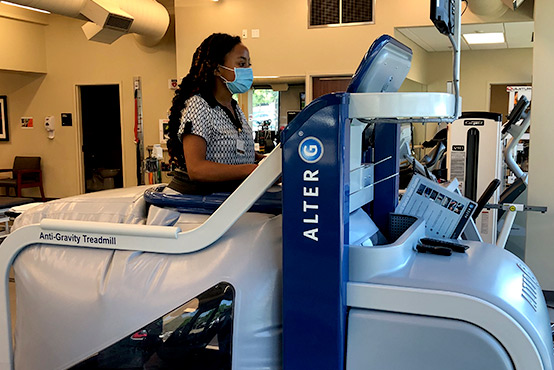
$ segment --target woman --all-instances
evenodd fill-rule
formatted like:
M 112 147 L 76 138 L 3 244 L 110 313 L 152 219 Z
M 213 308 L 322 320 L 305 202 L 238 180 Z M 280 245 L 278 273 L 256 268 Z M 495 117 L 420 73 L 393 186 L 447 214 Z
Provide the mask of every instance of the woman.
M 261 157 L 254 149 L 253 135 L 244 115 L 237 103 L 231 96 L 236 93 L 243 93 L 250 89 L 253 78 L 248 49 L 241 42 L 239 37 L 217 33 L 211 35 L 203 41 L 194 54 L 192 64 L 188 75 L 184 77 L 176 92 L 170 112 L 168 149 L 172 162 L 177 164 L 178 168 L 169 188 L 185 194 L 206 194 L 233 191 L 256 167 L 255 161 Z

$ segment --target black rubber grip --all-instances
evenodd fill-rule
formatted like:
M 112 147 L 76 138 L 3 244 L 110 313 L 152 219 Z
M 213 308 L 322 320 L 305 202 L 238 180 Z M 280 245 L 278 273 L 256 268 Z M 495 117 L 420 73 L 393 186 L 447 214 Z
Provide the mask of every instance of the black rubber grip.
M 448 248 L 449 247 L 431 246 L 420 244 L 416 245 L 416 250 L 421 253 L 428 253 L 446 256 L 450 256 L 452 253 L 452 249 Z
M 421 244 L 427 246 L 445 247 L 450 249 L 454 252 L 461 253 L 465 253 L 465 252 L 469 247 L 465 245 L 455 242 L 439 239 L 427 238 L 423 238 L 419 240 Z
M 493 179 L 491 182 L 480 197 L 478 201 L 477 202 L 477 206 L 474 211 L 472 217 L 475 221 L 479 215 L 494 193 L 501 183 L 499 179 Z

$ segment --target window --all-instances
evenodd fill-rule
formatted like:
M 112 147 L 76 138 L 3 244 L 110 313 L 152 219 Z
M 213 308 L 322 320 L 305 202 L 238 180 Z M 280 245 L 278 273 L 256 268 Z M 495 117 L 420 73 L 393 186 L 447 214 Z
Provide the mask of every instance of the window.
M 286 127 L 292 116 L 288 117 L 290 112 L 298 112 L 305 107 L 305 87 L 304 83 L 286 82 L 281 81 L 272 85 L 256 85 L 249 96 L 249 108 L 248 113 L 249 119 L 249 123 L 253 130 L 254 134 L 254 144 L 255 150 L 262 154 L 271 152 L 280 142 L 281 131 Z
M 252 96 L 252 116 L 251 120 L 253 131 L 267 130 L 274 131 L 278 130 L 279 126 L 279 92 L 271 89 L 259 88 L 254 88 Z
M 233 310 L 235 293 L 233 287 L 227 283 L 221 282 L 171 312 L 143 327 L 70 369 L 71 370 L 116 369 L 151 369 L 168 370 L 177 369 L 204 370 L 231 370 L 231 353 L 233 318 Z
M 348 25 L 364 23 L 373 23 L 374 0 L 309 0 L 309 27 L 319 27 L 331 25 Z

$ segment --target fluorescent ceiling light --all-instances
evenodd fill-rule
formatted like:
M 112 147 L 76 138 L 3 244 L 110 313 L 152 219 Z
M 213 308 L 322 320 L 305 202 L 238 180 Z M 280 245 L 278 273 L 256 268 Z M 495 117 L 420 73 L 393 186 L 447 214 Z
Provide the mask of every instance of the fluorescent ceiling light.
M 503 33 L 499 32 L 500 33 L 473 33 L 463 34 L 464 38 L 468 44 L 487 44 L 504 43 L 505 41 Z
M 52 14 L 48 11 L 31 7 L 5 1 L 0 1 L 0 2 L 4 4 L 18 7 L 38 12 L 49 14 Z

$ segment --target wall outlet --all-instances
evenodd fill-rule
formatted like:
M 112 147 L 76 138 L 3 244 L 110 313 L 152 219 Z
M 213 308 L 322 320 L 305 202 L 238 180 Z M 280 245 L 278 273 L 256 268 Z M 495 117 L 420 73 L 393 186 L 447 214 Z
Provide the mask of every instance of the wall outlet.
M 243 39 L 247 39 L 248 37 L 248 31 L 247 29 L 243 29 L 242 32 L 242 37 Z
M 48 128 L 53 128 L 55 124 L 55 117 L 53 116 L 46 116 L 45 119 L 45 126 Z

